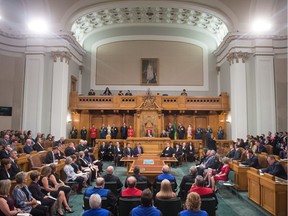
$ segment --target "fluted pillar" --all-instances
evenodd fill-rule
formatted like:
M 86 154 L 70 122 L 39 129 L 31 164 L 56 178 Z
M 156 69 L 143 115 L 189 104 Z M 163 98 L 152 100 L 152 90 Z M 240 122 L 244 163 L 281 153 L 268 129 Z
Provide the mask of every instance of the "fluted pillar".
M 61 51 L 51 52 L 51 54 L 54 60 L 53 69 L 53 81 L 52 96 L 51 119 L 51 132 L 57 140 L 60 136 L 66 137 L 67 131 L 66 132 L 67 124 L 66 126 L 67 120 L 68 98 L 68 78 L 69 60 L 71 59 L 71 55 L 67 52 Z
M 244 138 L 247 136 L 248 132 L 247 106 L 246 75 L 246 68 L 245 61 L 249 58 L 249 54 L 245 52 L 234 52 L 228 54 L 227 59 L 230 63 L 230 67 L 231 97 L 231 115 L 232 137 L 233 141 L 238 138 Z

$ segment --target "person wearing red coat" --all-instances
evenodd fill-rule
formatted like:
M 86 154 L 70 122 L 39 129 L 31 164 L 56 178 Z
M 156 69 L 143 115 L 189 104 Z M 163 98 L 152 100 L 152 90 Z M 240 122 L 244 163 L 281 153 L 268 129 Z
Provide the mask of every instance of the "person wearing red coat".
M 127 134 L 128 137 L 134 137 L 134 130 L 130 124 Z
M 90 127 L 90 132 L 91 146 L 95 146 L 93 145 L 96 144 L 96 140 L 97 130 L 93 124 L 91 128 Z
M 142 195 L 142 191 L 136 188 L 136 183 L 137 181 L 135 177 L 133 176 L 131 176 L 127 178 L 127 187 L 128 185 L 127 189 L 123 190 L 121 194 L 122 197 L 140 197 Z
M 213 191 L 217 191 L 217 189 L 215 183 L 215 182 L 220 180 L 223 181 L 227 181 L 228 179 L 228 175 L 230 170 L 229 165 L 229 159 L 226 157 L 225 156 L 222 160 L 223 164 L 224 164 L 221 169 L 220 173 L 215 175 L 216 176 L 212 176 L 211 179 L 212 187 Z

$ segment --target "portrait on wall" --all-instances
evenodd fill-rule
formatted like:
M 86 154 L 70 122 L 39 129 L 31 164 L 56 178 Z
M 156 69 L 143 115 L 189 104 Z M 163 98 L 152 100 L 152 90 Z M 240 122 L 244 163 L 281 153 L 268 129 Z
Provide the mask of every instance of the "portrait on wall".
M 158 64 L 159 63 L 157 58 L 144 58 L 140 60 L 142 61 L 141 68 L 141 84 L 145 85 L 157 85 L 159 81 L 158 79 L 159 75 L 159 71 Z

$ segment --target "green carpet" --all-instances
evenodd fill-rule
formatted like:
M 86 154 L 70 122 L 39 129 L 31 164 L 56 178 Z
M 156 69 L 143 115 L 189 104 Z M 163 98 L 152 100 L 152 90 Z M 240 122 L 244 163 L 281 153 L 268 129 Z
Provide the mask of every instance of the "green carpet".
M 244 216 L 242 215 L 249 216 L 268 216 L 271 215 L 252 202 L 247 198 L 247 192 L 241 192 L 237 194 L 234 193 L 230 190 L 226 189 L 222 189 L 217 195 L 218 201 L 218 209 L 216 212 L 216 216 Z M 83 195 L 72 194 L 70 198 L 70 202 L 73 206 L 74 213 L 66 214 L 72 216 L 78 216 L 82 215 L 83 211 L 82 207 L 83 203 Z M 183 176 L 187 174 L 189 169 L 194 163 L 188 162 L 177 168 L 172 168 L 171 172 L 176 178 L 178 185 L 179 185 Z M 119 177 L 123 184 L 126 178 L 126 167 L 120 167 L 115 168 L 114 174 Z M 114 164 L 111 162 L 104 162 L 103 170 L 109 166 Z M 93 182 L 93 187 L 95 184 Z M 84 193 L 84 188 L 83 191 Z

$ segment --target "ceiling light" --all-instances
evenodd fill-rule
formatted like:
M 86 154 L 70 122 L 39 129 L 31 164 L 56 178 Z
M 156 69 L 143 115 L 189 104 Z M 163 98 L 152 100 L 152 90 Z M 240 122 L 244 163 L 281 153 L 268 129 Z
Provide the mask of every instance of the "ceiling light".
M 270 30 L 271 28 L 271 24 L 268 20 L 262 19 L 258 19 L 257 21 L 256 19 L 252 25 L 252 31 L 255 32 L 266 32 Z
M 47 22 L 45 20 L 41 19 L 37 19 L 30 21 L 28 24 L 28 26 L 29 30 L 35 33 L 42 34 L 47 33 L 49 28 Z

